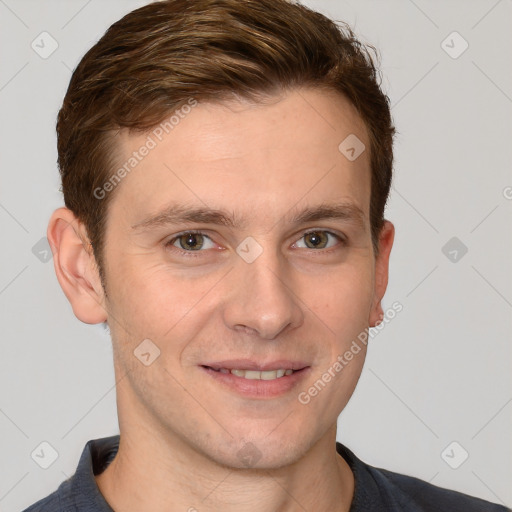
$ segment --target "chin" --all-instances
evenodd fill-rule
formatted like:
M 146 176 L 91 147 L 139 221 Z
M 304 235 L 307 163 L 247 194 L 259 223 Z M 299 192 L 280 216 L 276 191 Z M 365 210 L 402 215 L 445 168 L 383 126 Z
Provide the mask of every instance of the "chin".
M 236 441 L 230 438 L 226 440 L 226 446 L 220 446 L 216 452 L 210 456 L 216 463 L 231 469 L 248 469 L 261 470 L 278 469 L 296 462 L 306 451 L 308 447 L 306 443 L 302 443 L 298 440 L 291 442 L 292 437 L 287 436 L 286 440 L 279 437 L 262 437 L 261 434 L 256 438 L 240 437 Z

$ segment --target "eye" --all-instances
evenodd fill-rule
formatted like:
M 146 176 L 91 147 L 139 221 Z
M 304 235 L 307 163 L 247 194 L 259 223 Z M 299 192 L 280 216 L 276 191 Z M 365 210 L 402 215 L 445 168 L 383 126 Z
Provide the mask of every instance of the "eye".
M 318 230 L 314 230 L 303 234 L 301 238 L 305 240 L 305 245 L 298 245 L 299 243 L 297 241 L 296 246 L 300 248 L 315 249 L 328 249 L 336 246 L 338 244 L 332 242 L 332 238 L 336 242 L 336 240 L 342 244 L 346 241 L 340 236 L 331 232 L 327 231 Z M 329 239 L 331 236 L 331 242 Z
M 185 233 L 177 235 L 166 243 L 166 247 L 172 246 L 187 252 L 196 252 L 202 249 L 209 249 L 214 248 L 214 244 L 208 236 L 200 232 L 193 231 L 189 231 Z
M 165 247 L 173 251 L 183 254 L 192 255 L 191 253 L 205 252 L 201 250 L 212 249 L 216 247 L 210 237 L 202 232 L 190 230 L 177 235 L 165 243 Z M 328 231 L 317 229 L 303 234 L 301 238 L 305 240 L 305 243 L 299 241 L 295 243 L 295 247 L 309 249 L 330 249 L 337 246 L 346 244 L 346 239 L 342 236 Z

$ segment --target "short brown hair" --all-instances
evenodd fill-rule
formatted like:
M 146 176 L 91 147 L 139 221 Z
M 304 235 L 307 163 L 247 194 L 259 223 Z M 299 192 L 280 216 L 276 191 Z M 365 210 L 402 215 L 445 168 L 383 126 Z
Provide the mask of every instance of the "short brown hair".
M 391 185 L 394 132 L 388 98 L 380 89 L 380 77 L 371 54 L 379 57 L 374 47 L 360 43 L 346 23 L 334 21 L 302 5 L 285 0 L 166 0 L 155 2 L 133 11 L 111 26 L 103 36 L 85 55 L 73 73 L 57 122 L 58 158 L 65 204 L 85 226 L 104 286 L 105 282 L 103 255 L 107 210 L 114 192 L 99 200 L 94 193 L 114 173 L 115 159 L 114 134 L 121 128 L 144 132 L 154 127 L 189 100 L 221 101 L 234 93 L 240 97 L 255 100 L 297 87 L 316 87 L 340 92 L 355 106 L 366 126 L 370 140 L 371 182 L 370 218 L 373 246 L 377 253 L 378 236 L 384 220 L 384 210 Z

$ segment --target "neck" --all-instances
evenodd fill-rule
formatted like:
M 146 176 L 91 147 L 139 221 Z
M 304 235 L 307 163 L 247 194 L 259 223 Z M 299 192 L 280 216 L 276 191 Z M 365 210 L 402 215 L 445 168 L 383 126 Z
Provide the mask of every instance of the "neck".
M 102 494 L 113 509 L 125 512 L 151 510 L 155 512 L 194 511 L 204 512 L 219 511 L 255 512 L 273 510 L 284 512 L 315 510 L 349 511 L 354 489 L 353 474 L 345 460 L 335 451 L 336 425 L 300 459 L 289 465 L 270 469 L 240 469 L 221 466 L 177 438 L 158 438 L 155 433 L 143 432 L 138 424 L 136 430 L 122 429 L 119 450 L 114 460 L 101 475 L 96 476 L 96 481 Z

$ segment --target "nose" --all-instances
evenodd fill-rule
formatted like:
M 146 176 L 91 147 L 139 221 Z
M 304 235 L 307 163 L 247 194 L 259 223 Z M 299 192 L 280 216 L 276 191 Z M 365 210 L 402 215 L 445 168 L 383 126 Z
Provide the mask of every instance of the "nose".
M 266 249 L 254 262 L 248 263 L 241 259 L 236 263 L 236 267 L 229 275 L 227 298 L 225 303 L 224 320 L 227 326 L 236 331 L 257 335 L 264 339 L 272 340 L 285 330 L 289 330 L 299 327 L 303 323 L 304 315 L 300 300 L 294 293 L 291 272 L 286 263 L 270 250 Z

